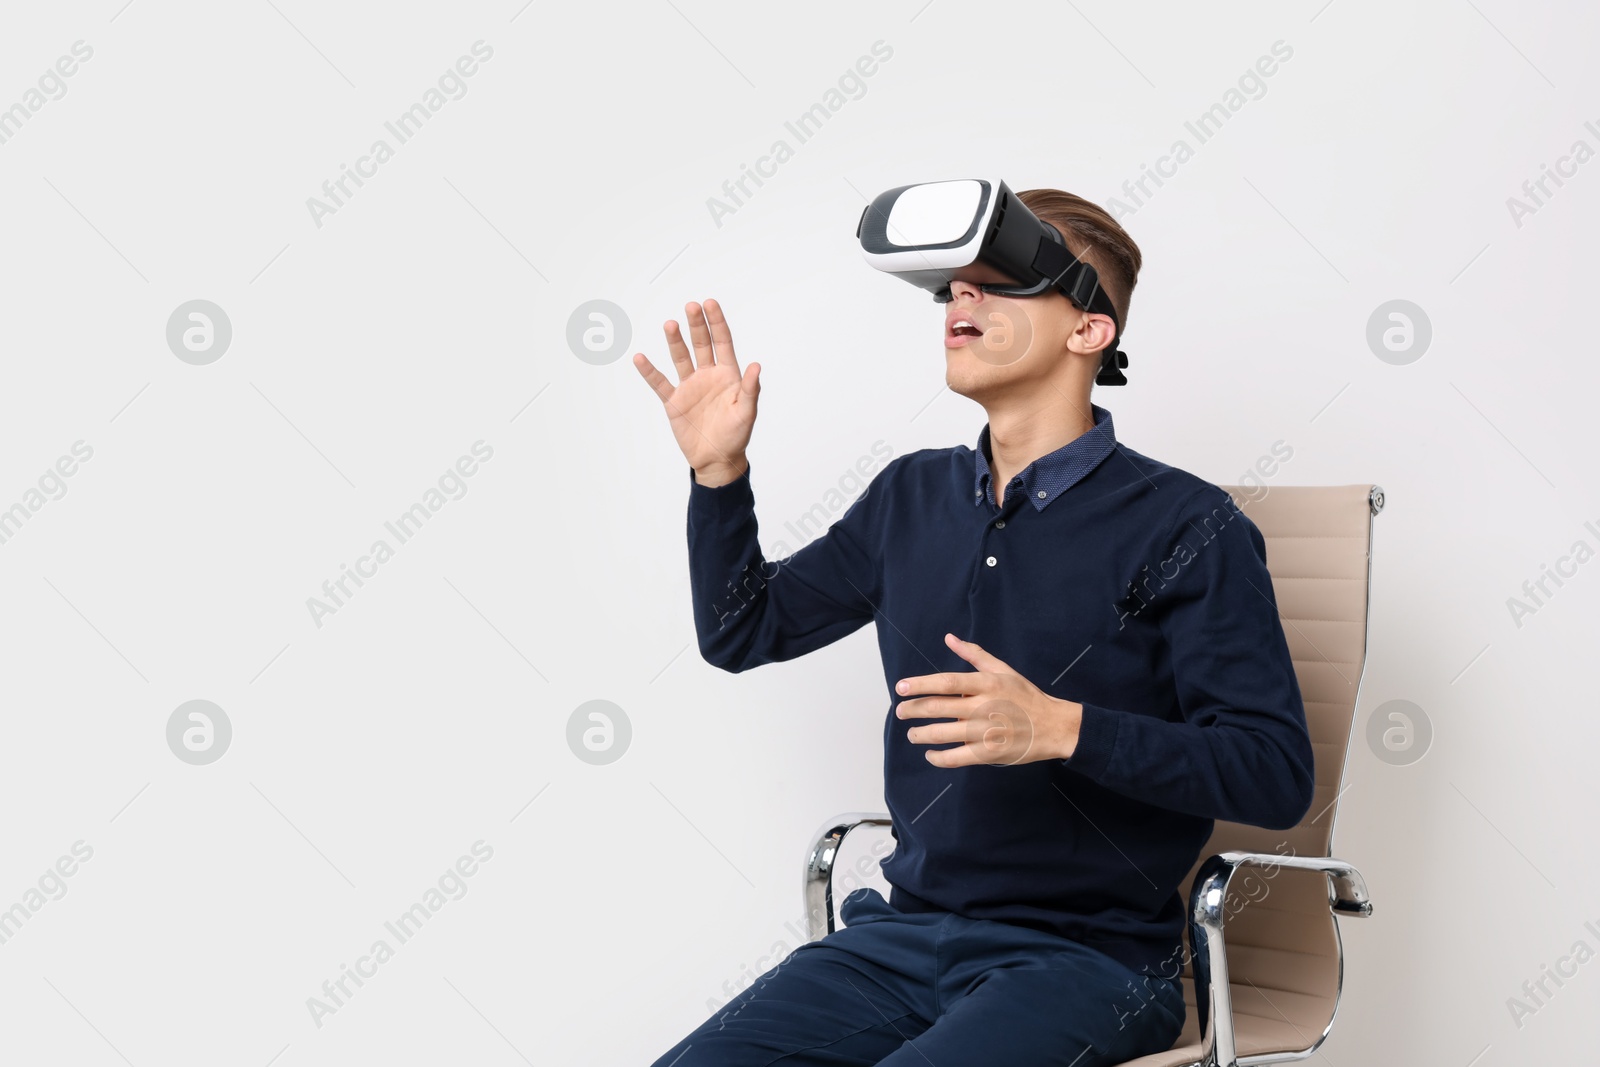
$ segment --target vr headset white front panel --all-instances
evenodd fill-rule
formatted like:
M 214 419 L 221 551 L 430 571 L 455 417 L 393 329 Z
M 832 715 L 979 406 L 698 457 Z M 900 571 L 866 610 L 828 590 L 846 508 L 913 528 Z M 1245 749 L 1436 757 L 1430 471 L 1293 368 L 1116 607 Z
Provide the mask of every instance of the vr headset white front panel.
M 996 184 L 970 179 L 964 179 L 920 184 L 906 188 L 896 196 L 883 221 L 881 252 L 862 250 L 868 263 L 879 270 L 903 276 L 917 283 L 948 281 L 949 272 L 971 265 L 977 260 L 994 209 Z
M 969 231 L 983 204 L 986 208 L 982 184 L 976 180 L 954 180 L 918 185 L 907 189 L 896 198 L 888 217 L 886 229 L 889 241 L 905 247 L 948 244 L 959 240 Z

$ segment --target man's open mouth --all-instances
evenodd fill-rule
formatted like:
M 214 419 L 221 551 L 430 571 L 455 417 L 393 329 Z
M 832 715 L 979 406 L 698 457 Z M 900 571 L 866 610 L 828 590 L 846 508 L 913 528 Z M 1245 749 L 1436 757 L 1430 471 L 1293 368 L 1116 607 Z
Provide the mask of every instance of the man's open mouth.
M 952 318 L 947 326 L 947 337 L 975 337 L 982 336 L 983 332 L 974 322 L 970 315 L 961 314 Z

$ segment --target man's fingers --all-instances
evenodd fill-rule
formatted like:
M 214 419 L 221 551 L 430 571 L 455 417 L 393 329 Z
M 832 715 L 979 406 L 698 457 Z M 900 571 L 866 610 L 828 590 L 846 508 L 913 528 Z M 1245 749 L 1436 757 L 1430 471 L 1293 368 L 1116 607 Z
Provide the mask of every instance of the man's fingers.
M 946 645 L 981 671 L 997 673 L 1014 673 L 1010 667 L 996 656 L 975 643 L 958 638 L 953 634 L 947 634 Z
M 694 372 L 694 367 L 689 351 L 677 322 L 673 320 L 667 320 L 663 327 L 671 357 L 681 382 Z
M 973 694 L 979 692 L 986 683 L 980 672 L 943 672 L 906 678 L 897 683 L 896 692 L 903 696 L 926 694 Z
M 984 763 L 975 747 L 965 745 L 957 748 L 925 750 L 925 757 L 929 763 L 942 768 L 954 768 L 978 765 Z
M 908 729 L 908 740 L 915 744 L 924 745 L 934 745 L 955 742 L 966 742 L 974 740 L 974 727 L 966 721 L 920 725 Z
M 956 748 L 942 749 L 926 749 L 924 753 L 927 761 L 942 768 L 950 768 L 981 765 L 999 767 L 1015 766 L 1031 761 L 1027 759 L 1031 746 L 1031 738 L 1027 741 L 1012 743 L 1011 747 L 1022 746 L 1021 752 L 998 755 L 1004 747 L 997 742 L 992 745 L 969 743 Z
M 929 761 L 943 768 L 978 764 L 1008 766 L 1028 762 L 1039 736 L 1036 724 L 1027 709 L 1005 698 L 989 700 L 966 698 L 919 698 L 915 703 L 954 705 L 960 709 L 957 721 L 919 724 L 907 728 L 906 738 L 912 744 L 927 746 L 958 743 L 960 747 L 926 752 Z
M 949 717 L 953 718 L 968 716 L 975 710 L 980 702 L 971 697 L 961 696 L 944 696 L 927 696 L 900 701 L 894 710 L 898 718 L 936 718 Z
M 667 402 L 675 392 L 675 388 L 665 375 L 658 370 L 643 353 L 636 353 L 633 362 L 643 378 L 663 403 Z
M 715 350 L 717 363 L 728 363 L 738 374 L 739 368 L 735 354 L 730 329 L 718 303 L 714 298 L 708 298 L 704 306 L 707 320 L 709 324 L 711 339 Z
M 690 336 L 694 351 L 696 369 L 715 365 L 715 361 L 710 334 L 701 305 L 695 302 L 691 302 L 685 305 L 688 320 Z

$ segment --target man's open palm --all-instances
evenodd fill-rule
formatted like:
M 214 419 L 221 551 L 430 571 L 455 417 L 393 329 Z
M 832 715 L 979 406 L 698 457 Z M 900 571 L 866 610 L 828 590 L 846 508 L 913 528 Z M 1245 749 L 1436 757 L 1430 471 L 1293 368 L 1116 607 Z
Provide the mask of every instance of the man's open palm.
M 745 451 L 753 429 L 759 393 L 759 363 L 754 363 L 741 375 L 727 321 L 715 299 L 708 299 L 703 307 L 693 301 L 685 306 L 693 349 L 693 358 L 675 319 L 664 323 L 664 334 L 680 382 L 676 387 L 640 352 L 632 360 L 642 376 L 663 403 L 675 438 L 690 466 L 696 471 L 715 470 L 735 478 L 745 467 Z

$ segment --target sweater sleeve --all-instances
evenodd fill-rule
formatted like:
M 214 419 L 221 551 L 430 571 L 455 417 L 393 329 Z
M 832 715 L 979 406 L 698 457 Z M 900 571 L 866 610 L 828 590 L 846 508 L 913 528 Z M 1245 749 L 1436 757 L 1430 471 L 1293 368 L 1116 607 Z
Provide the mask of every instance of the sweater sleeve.
M 784 559 L 767 561 L 760 546 L 749 468 L 725 486 L 707 487 L 696 482 L 691 468 L 687 522 L 689 567 L 694 617 L 700 653 L 708 663 L 734 674 L 765 663 L 793 659 L 839 640 L 873 620 L 880 593 L 881 570 L 872 547 L 879 541 L 875 528 L 877 500 L 889 468 L 882 470 L 868 487 L 823 534 Z
M 1180 722 L 1085 702 L 1077 746 L 1063 764 L 1112 790 L 1179 812 L 1277 829 L 1292 828 L 1307 814 L 1313 798 L 1314 760 L 1301 693 L 1280 619 L 1261 532 L 1220 487 L 1207 485 L 1189 497 L 1167 541 L 1172 549 L 1161 565 L 1164 583 L 1141 609 L 1154 611 L 1170 661 Z

